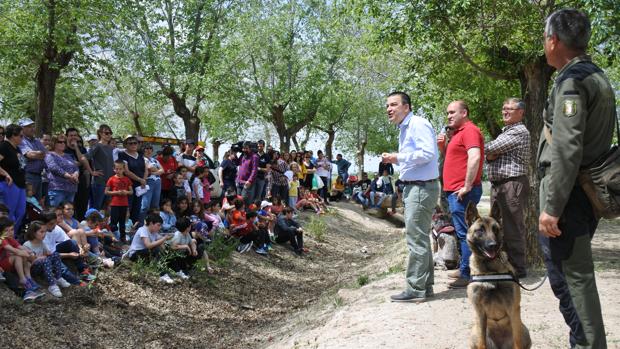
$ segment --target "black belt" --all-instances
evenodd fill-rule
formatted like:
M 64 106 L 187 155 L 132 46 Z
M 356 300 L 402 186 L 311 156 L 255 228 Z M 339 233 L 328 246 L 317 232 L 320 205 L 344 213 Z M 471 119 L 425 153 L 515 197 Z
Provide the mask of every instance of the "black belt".
M 520 175 L 522 176 L 511 177 L 495 181 L 491 181 L 492 185 L 500 185 L 513 181 L 517 181 L 521 178 L 526 177 L 525 175 Z
M 431 179 L 429 180 L 410 180 L 412 181 L 406 180 L 401 180 L 401 182 L 405 185 L 413 185 L 424 186 L 428 183 L 436 182 L 438 180 L 436 179 Z
M 27 174 L 37 175 L 41 175 L 42 173 L 42 171 L 38 172 L 36 172 L 26 171 Z

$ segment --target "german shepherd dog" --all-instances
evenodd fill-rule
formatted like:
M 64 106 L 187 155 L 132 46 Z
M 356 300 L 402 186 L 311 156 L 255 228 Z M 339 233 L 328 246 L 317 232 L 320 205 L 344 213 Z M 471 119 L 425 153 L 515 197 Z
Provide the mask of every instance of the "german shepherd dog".
M 470 348 L 483 349 L 527 349 L 531 347 L 531 342 L 529 331 L 521 321 L 520 310 L 520 289 L 517 283 L 509 280 L 474 282 L 469 283 L 467 290 L 468 297 L 474 307 L 476 315 L 474 326 L 472 330 Z M 476 208 L 475 204 L 469 203 L 466 210 L 466 222 L 469 227 L 467 234 L 467 242 L 472 252 L 470 259 L 471 276 L 502 274 L 509 274 L 516 275 L 514 269 L 508 261 L 507 256 L 501 249 L 503 238 L 503 232 L 501 226 L 501 214 L 499 205 L 493 205 L 490 217 L 480 217 Z

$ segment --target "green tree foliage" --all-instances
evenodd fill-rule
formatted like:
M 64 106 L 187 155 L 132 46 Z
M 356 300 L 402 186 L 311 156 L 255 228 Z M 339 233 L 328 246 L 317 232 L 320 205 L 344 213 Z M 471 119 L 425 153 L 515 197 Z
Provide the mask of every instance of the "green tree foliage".
M 200 130 L 201 116 L 211 84 L 211 78 L 219 57 L 222 40 L 230 30 L 228 21 L 233 15 L 235 2 L 223 0 L 191 0 L 183 1 L 161 0 L 146 1 L 134 0 L 118 0 L 120 10 L 116 22 L 119 29 L 116 33 L 112 44 L 116 58 L 125 63 L 142 77 L 150 79 L 157 87 L 160 93 L 168 99 L 176 115 L 183 121 L 186 138 L 198 139 Z
M 20 115 L 35 116 L 39 133 L 52 131 L 54 110 L 57 101 L 62 103 L 62 118 L 67 119 L 78 114 L 88 114 L 98 88 L 89 84 L 89 76 L 85 71 L 91 60 L 89 51 L 96 47 L 101 33 L 106 31 L 107 21 L 111 3 L 105 0 L 95 2 L 75 0 L 5 1 L 0 1 L 0 45 L 0 64 L 3 110 L 11 116 Z M 70 71 L 65 78 L 60 75 L 63 71 Z M 58 83 L 63 85 L 57 89 Z
M 228 84 L 221 86 L 219 96 L 214 103 L 223 103 L 234 114 L 270 123 L 275 127 L 280 141 L 280 150 L 289 150 L 292 138 L 315 118 L 330 84 L 337 80 L 340 74 L 341 38 L 337 35 L 338 19 L 334 14 L 332 2 L 300 1 L 251 1 L 243 15 L 238 18 L 239 31 L 231 40 L 227 55 L 230 62 Z

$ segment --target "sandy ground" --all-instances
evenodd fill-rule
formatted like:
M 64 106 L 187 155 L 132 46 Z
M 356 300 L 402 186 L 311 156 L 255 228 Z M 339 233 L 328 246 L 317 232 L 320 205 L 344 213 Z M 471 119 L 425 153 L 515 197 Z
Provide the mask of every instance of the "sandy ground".
M 450 290 L 446 287 L 448 280 L 446 271 L 435 271 L 435 297 L 427 302 L 419 304 L 389 302 L 389 296 L 402 290 L 404 273 L 400 271 L 371 276 L 371 282 L 363 287 L 344 288 L 338 291 L 332 302 L 322 307 L 314 307 L 299 314 L 285 332 L 277 334 L 280 339 L 271 344 L 270 348 L 466 348 L 473 319 L 473 312 L 464 290 Z M 620 348 L 620 300 L 617 296 L 617 284 L 620 274 L 620 237 L 617 232 L 620 221 L 602 221 L 593 242 L 599 293 L 601 298 L 609 348 Z M 522 319 L 530 331 L 534 348 L 568 348 L 568 330 L 558 309 L 558 304 L 547 282 L 539 289 L 532 292 L 522 291 Z M 405 256 L 405 246 L 396 249 L 397 258 L 386 254 L 376 262 L 385 265 L 386 261 L 403 263 Z M 536 270 L 524 282 L 532 286 L 542 279 L 542 270 Z

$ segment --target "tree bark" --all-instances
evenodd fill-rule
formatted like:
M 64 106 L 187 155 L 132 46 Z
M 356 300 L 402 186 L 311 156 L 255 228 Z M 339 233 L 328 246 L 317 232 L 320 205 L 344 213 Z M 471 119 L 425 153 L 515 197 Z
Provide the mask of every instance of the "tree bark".
M 52 134 L 53 128 L 53 114 L 56 88 L 56 84 L 60 74 L 59 69 L 51 68 L 49 63 L 42 63 L 39 67 L 36 78 L 37 82 L 37 86 L 36 90 L 37 96 L 37 114 L 35 120 L 35 129 L 39 137 L 43 134 Z
M 530 133 L 530 143 L 531 157 L 528 176 L 530 180 L 530 189 L 529 202 L 524 215 L 526 218 L 526 226 L 528 231 L 526 239 L 527 243 L 527 252 L 528 264 L 533 265 L 540 265 L 542 262 L 538 240 L 539 194 L 539 180 L 537 176 L 537 165 L 536 161 L 538 145 L 543 125 L 542 116 L 548 96 L 548 90 L 550 79 L 555 69 L 546 63 L 546 58 L 542 56 L 535 61 L 525 66 L 522 70 L 519 77 L 521 85 L 521 92 L 526 106 L 524 122 Z
M 143 131 L 139 121 L 140 115 L 137 111 L 132 111 L 130 112 L 132 119 L 136 131 L 136 135 L 140 136 L 144 136 Z
M 331 160 L 333 160 L 334 159 L 333 154 L 333 144 L 335 140 L 335 131 L 332 126 L 327 132 L 328 136 L 325 147 L 326 157 Z
M 358 145 L 356 153 L 356 164 L 358 167 L 358 178 L 361 179 L 364 171 L 364 163 L 365 149 L 367 144 L 367 140 L 365 139 L 358 143 Z
M 221 141 L 216 139 L 212 141 L 213 153 L 213 160 L 215 161 L 219 161 L 219 147 L 220 147 L 222 143 Z
M 185 131 L 185 135 L 186 139 L 192 139 L 196 142 L 198 139 L 200 128 L 200 120 L 197 115 L 197 112 L 192 112 L 188 107 L 185 98 L 180 97 L 176 92 L 171 92 L 167 94 L 168 98 L 172 101 L 175 114 L 181 118 L 183 122 Z

